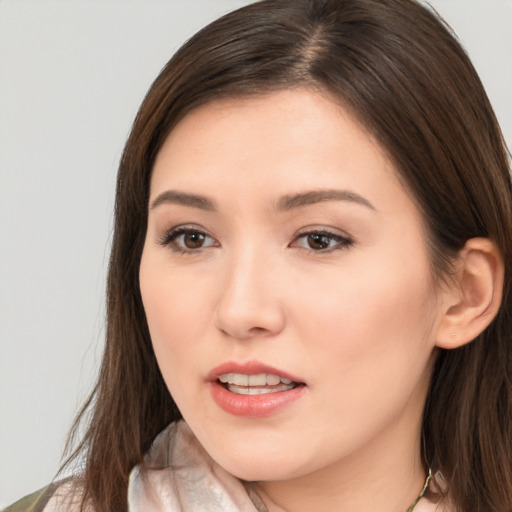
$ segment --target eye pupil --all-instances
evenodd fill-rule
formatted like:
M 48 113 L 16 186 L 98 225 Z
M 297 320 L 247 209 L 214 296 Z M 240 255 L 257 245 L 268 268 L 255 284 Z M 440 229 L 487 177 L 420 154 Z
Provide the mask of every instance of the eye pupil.
M 183 240 L 185 246 L 189 249 L 194 249 L 202 247 L 204 243 L 205 239 L 205 235 L 201 233 L 186 233 Z
M 308 245 L 313 249 L 324 249 L 329 247 L 329 243 L 330 239 L 327 235 L 319 233 L 312 233 L 307 236 Z

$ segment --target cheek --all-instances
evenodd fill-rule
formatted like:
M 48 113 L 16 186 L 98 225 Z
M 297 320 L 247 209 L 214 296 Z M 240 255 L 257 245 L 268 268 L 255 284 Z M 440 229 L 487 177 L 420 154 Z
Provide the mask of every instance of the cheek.
M 318 293 L 311 293 L 296 306 L 297 311 L 309 311 L 307 316 L 296 315 L 298 322 L 296 329 L 309 355 L 319 369 L 321 375 L 329 375 L 340 384 L 352 387 L 356 381 L 359 389 L 388 382 L 393 387 L 399 387 L 405 382 L 410 387 L 412 373 L 421 374 L 427 364 L 434 346 L 432 335 L 435 322 L 435 296 L 431 282 L 428 263 L 423 255 L 416 260 L 396 258 L 388 261 L 383 257 L 378 264 L 361 261 L 356 265 L 350 265 L 351 272 L 332 274 L 329 279 L 316 280 Z
M 154 255 L 145 253 L 142 257 L 140 271 L 140 284 L 142 299 L 155 355 L 166 384 L 173 394 L 179 393 L 180 383 L 188 382 L 191 364 L 187 366 L 187 362 L 200 360 L 201 347 L 193 341 L 198 339 L 209 321 L 206 304 L 207 298 L 204 281 L 198 279 L 186 272 L 180 272 L 170 267 L 164 259 Z
M 328 438 L 330 450 L 356 449 L 387 425 L 395 424 L 405 410 L 414 411 L 413 418 L 420 416 L 430 375 L 434 342 L 430 335 L 435 317 L 432 305 L 434 297 L 430 282 L 428 265 L 401 265 L 400 271 L 392 272 L 388 266 L 361 273 L 355 272 L 323 282 L 322 293 L 311 295 L 296 306 L 298 311 L 308 311 L 308 315 L 296 316 L 297 322 L 295 330 L 312 368 L 311 391 L 315 398 L 315 408 L 322 419 L 314 426 L 319 439 Z M 318 445 L 318 452 L 324 453 L 325 446 Z M 333 434 L 332 422 L 339 426 Z
M 366 269 L 364 273 L 355 271 L 330 275 L 320 286 L 318 282 L 314 283 L 318 292 L 301 295 L 307 297 L 299 307 L 310 313 L 307 318 L 323 320 L 315 322 L 316 326 L 323 326 L 331 330 L 335 329 L 336 325 L 350 331 L 366 330 L 370 331 L 383 329 L 387 330 L 406 331 L 418 325 L 418 319 L 425 319 L 426 306 L 431 302 L 433 293 L 426 272 L 412 271 L 393 272 L 388 269 L 377 269 L 370 272 Z
M 142 298 L 148 324 L 151 332 L 154 337 L 154 344 L 165 341 L 172 344 L 177 340 L 185 340 L 204 326 L 206 318 L 206 304 L 209 300 L 208 289 L 208 281 L 195 267 L 191 269 L 186 266 L 173 264 L 165 250 L 149 248 L 144 250 L 141 261 L 139 277 Z

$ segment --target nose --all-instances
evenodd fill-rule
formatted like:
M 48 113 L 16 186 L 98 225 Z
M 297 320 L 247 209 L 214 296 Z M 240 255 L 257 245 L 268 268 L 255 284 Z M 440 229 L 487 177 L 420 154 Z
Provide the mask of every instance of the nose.
M 285 317 L 281 298 L 284 278 L 277 267 L 276 262 L 257 251 L 246 250 L 243 254 L 234 255 L 232 259 L 225 264 L 216 310 L 216 327 L 227 336 L 239 340 L 246 340 L 258 337 L 268 337 L 277 335 L 282 331 L 285 325 Z

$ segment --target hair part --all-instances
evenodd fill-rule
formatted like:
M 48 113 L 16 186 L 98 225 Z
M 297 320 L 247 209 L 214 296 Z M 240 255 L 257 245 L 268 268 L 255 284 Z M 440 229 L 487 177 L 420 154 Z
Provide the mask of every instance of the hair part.
M 488 237 L 496 243 L 505 263 L 505 281 L 502 308 L 489 328 L 470 344 L 455 350 L 439 352 L 425 409 L 423 429 L 425 464 L 443 475 L 446 492 L 457 511 L 512 511 L 512 353 L 512 299 L 510 277 L 512 273 L 512 192 L 507 151 L 496 118 L 481 83 L 465 52 L 441 20 L 415 0 L 263 0 L 223 16 L 196 34 L 174 55 L 151 87 L 137 115 L 121 160 L 117 183 L 114 236 L 107 283 L 107 327 L 105 351 L 98 382 L 75 422 L 75 433 L 90 409 L 91 417 L 87 432 L 67 463 L 86 453 L 87 459 L 81 483 L 87 499 L 97 512 L 125 509 L 129 471 L 142 460 L 157 433 L 181 416 L 162 379 L 152 347 L 140 294 L 138 274 L 146 230 L 151 172 L 157 153 L 174 126 L 194 108 L 221 98 L 247 96 L 296 87 L 311 87 L 340 101 L 385 149 L 422 214 L 425 223 L 433 273 L 442 284 L 458 251 L 472 237 Z

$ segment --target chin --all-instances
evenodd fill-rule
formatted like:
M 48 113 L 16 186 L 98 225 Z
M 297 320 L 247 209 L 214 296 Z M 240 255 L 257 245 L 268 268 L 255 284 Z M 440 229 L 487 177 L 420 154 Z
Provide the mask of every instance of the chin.
M 304 461 L 298 459 L 296 450 L 293 454 L 286 452 L 276 453 L 276 449 L 266 449 L 261 447 L 257 450 L 250 450 L 246 452 L 232 448 L 227 452 L 220 449 L 214 450 L 211 456 L 222 468 L 232 475 L 242 480 L 251 482 L 258 481 L 275 481 L 286 480 L 297 477 L 302 476 L 309 471 L 308 466 Z
M 245 464 L 239 460 L 235 460 L 232 464 L 220 464 L 227 472 L 241 480 L 249 482 L 270 481 L 279 481 L 288 480 L 296 477 L 301 476 L 301 472 L 295 467 L 291 468 L 288 464 L 280 464 L 271 459 L 267 459 L 264 463 L 249 461 Z

